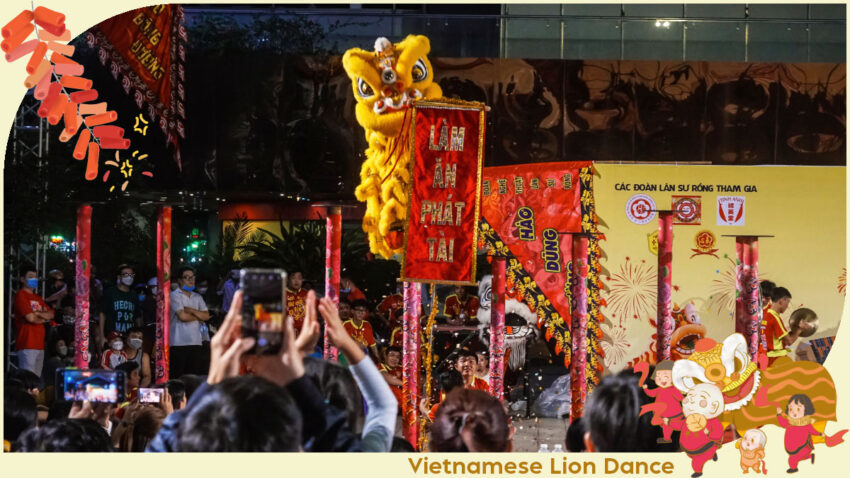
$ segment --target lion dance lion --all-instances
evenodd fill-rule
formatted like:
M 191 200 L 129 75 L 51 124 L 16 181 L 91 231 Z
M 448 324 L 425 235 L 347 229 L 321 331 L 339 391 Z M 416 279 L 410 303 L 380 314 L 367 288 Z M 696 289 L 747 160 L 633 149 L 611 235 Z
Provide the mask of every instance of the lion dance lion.
M 364 128 L 368 146 L 360 175 L 361 181 L 355 192 L 356 199 L 367 204 L 362 227 L 368 236 L 371 251 L 388 259 L 399 252 L 402 245 L 399 239 L 407 213 L 407 188 L 410 181 L 409 170 L 411 122 L 411 107 L 414 101 L 421 99 L 440 99 L 443 91 L 435 82 L 432 67 L 427 57 L 431 44 L 426 36 L 411 35 L 395 45 L 385 38 L 377 38 L 373 53 L 356 48 L 345 51 L 342 64 L 351 81 L 357 105 L 355 110 L 357 122 Z

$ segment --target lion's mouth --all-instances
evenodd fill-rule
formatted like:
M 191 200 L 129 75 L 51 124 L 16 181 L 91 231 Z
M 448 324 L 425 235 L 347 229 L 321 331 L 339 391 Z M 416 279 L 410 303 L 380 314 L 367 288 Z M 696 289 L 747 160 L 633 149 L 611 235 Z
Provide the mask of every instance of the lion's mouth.
M 401 96 L 397 98 L 385 96 L 374 103 L 373 110 L 376 114 L 384 114 L 409 108 L 413 102 L 421 98 L 422 94 L 419 90 L 415 89 L 403 92 Z
M 682 358 L 686 358 L 693 354 L 695 343 L 706 335 L 706 328 L 700 324 L 688 324 L 679 327 L 675 330 L 671 339 L 671 343 L 673 348 Z

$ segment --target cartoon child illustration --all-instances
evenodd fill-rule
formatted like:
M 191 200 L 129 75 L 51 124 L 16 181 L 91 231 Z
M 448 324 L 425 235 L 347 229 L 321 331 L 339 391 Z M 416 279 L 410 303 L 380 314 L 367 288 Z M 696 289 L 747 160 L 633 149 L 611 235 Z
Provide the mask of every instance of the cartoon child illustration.
M 786 429 L 784 442 L 786 451 L 789 455 L 789 466 L 788 473 L 794 473 L 798 471 L 798 464 L 802 461 L 810 458 L 813 465 L 815 461 L 814 448 L 814 440 L 820 443 L 821 439 L 813 439 L 813 437 L 822 437 L 821 433 L 813 426 L 815 409 L 811 399 L 806 394 L 795 394 L 789 399 L 784 415 L 781 408 L 777 406 L 777 419 L 779 426 Z M 831 436 L 823 436 L 822 440 L 829 448 L 843 442 L 843 435 L 849 430 L 842 430 Z
M 640 415 L 649 412 L 653 412 L 652 424 L 662 426 L 663 432 L 663 438 L 658 440 L 659 443 L 670 443 L 673 430 L 678 429 L 676 424 L 683 420 L 681 403 L 684 397 L 678 389 L 673 386 L 672 372 L 674 361 L 666 360 L 659 363 L 656 367 L 653 378 L 658 387 L 650 390 L 646 385 L 642 385 L 646 394 L 651 397 L 655 397 L 655 403 L 643 406 Z
M 718 417 L 723 413 L 724 407 L 723 393 L 716 385 L 708 383 L 701 383 L 690 389 L 682 402 L 682 411 L 684 415 L 684 421 L 671 422 L 671 426 L 681 431 L 680 444 L 682 450 L 686 452 L 691 459 L 694 472 L 691 476 L 695 478 L 702 476 L 703 466 L 710 460 L 717 460 L 716 452 L 720 445 L 723 435 L 724 428 Z
M 740 461 L 740 465 L 744 473 L 748 473 L 750 467 L 757 473 L 767 473 L 766 466 L 764 461 L 765 455 L 765 451 L 766 437 L 765 433 L 758 429 L 750 429 L 745 432 L 743 436 L 736 441 L 736 446 L 740 451 L 741 456 Z

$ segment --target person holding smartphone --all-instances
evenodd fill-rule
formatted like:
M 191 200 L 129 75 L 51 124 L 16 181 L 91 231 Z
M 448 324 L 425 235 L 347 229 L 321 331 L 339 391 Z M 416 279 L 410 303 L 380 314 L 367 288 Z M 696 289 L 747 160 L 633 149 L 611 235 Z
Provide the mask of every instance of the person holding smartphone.
M 178 378 L 185 374 L 205 374 L 206 370 L 202 370 L 203 358 L 201 323 L 209 320 L 210 314 L 201 295 L 194 291 L 196 277 L 194 269 L 190 267 L 182 267 L 176 276 L 179 288 L 171 293 L 170 300 L 170 377 Z

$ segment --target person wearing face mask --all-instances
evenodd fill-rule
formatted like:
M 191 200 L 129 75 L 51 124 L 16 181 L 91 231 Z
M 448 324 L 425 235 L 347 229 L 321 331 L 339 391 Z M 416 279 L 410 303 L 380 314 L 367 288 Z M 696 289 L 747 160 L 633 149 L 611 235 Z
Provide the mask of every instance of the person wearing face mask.
M 196 272 L 189 267 L 182 267 L 176 276 L 179 288 L 170 294 L 170 378 L 179 378 L 185 374 L 207 374 L 203 368 L 203 353 L 201 324 L 210 319 L 210 314 L 202 296 L 195 291 Z
M 69 289 L 68 285 L 64 280 L 64 273 L 56 268 L 48 273 L 48 282 L 45 302 L 55 310 L 61 309 L 61 307 L 67 303 L 71 297 L 69 293 Z
M 16 348 L 19 368 L 31 371 L 37 375 L 41 374 L 44 360 L 45 332 L 45 324 L 52 320 L 55 313 L 35 291 L 39 282 L 37 270 L 32 267 L 26 267 L 21 270 L 20 279 L 21 287 L 14 298 L 15 349 Z
M 349 276 L 342 276 L 340 280 L 340 298 L 348 301 L 352 303 L 359 300 L 367 300 L 365 294 L 357 287 Z
M 150 354 L 143 352 L 143 333 L 142 329 L 138 327 L 134 327 L 129 330 L 126 337 L 124 350 L 127 361 L 132 361 L 139 364 L 140 383 L 140 387 L 145 388 L 149 386 L 151 382 L 151 363 Z
M 42 374 L 42 380 L 48 385 L 55 377 L 57 369 L 61 369 L 73 366 L 73 350 L 69 348 L 63 339 L 59 338 L 54 341 L 47 352 L 47 358 L 45 359 Z
M 109 349 L 102 355 L 101 368 L 113 370 L 119 365 L 127 361 L 127 356 L 124 350 L 124 343 L 122 334 L 116 331 L 112 331 L 107 338 L 109 347 Z
M 131 289 L 135 279 L 135 273 L 131 266 L 123 264 L 117 268 L 117 285 L 104 292 L 100 316 L 99 328 L 101 337 L 106 337 L 114 331 L 124 335 L 131 328 L 140 324 L 141 312 L 137 293 Z

